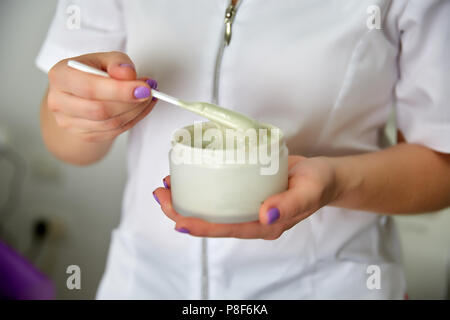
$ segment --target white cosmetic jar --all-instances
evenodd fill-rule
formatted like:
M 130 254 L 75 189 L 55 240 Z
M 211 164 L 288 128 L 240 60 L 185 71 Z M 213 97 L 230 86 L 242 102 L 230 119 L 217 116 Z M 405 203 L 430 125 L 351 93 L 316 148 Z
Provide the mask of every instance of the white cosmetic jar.
M 249 131 L 238 133 L 234 130 L 228 129 L 224 131 L 219 129 L 211 122 L 199 122 L 195 124 L 179 129 L 172 135 L 172 148 L 169 153 L 172 201 L 174 209 L 181 215 L 200 218 L 213 223 L 239 223 L 258 220 L 259 210 L 263 201 L 272 195 L 285 191 L 288 185 L 288 151 L 281 130 L 271 125 L 261 123 L 261 128 L 255 131 L 256 139 Z M 237 134 L 240 138 L 231 139 L 235 144 L 228 143 L 229 132 Z M 222 141 L 223 146 L 214 146 L 213 142 Z M 223 139 L 216 134 L 223 133 Z

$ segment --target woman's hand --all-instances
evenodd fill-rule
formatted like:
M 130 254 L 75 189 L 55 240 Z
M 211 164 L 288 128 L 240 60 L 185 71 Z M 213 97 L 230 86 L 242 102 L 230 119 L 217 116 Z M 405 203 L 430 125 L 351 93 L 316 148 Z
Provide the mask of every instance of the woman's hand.
M 111 78 L 106 78 L 81 72 L 67 66 L 67 60 L 63 60 L 56 64 L 49 72 L 49 88 L 46 104 L 47 109 L 54 117 L 57 126 L 67 132 L 80 138 L 84 141 L 95 142 L 110 141 L 123 132 L 131 128 L 151 111 L 155 103 L 151 96 L 151 87 L 156 89 L 156 81 L 146 78 L 136 79 L 136 72 L 130 59 L 127 55 L 119 52 L 108 52 L 83 55 L 72 59 L 107 71 Z
M 231 237 L 247 239 L 265 239 L 270 240 L 277 239 L 281 234 L 312 214 L 319 209 L 337 199 L 339 192 L 334 167 L 331 161 L 326 157 L 308 158 L 297 156 L 289 156 L 289 179 L 288 190 L 282 193 L 274 195 L 265 200 L 259 211 L 259 221 L 234 224 L 222 224 L 210 223 L 199 218 L 185 217 L 177 213 L 173 208 L 171 200 L 170 183 L 170 175 L 163 179 L 165 188 L 159 188 L 154 191 L 154 195 L 166 215 L 176 223 L 176 230 L 184 233 L 188 233 L 194 236 L 207 237 Z

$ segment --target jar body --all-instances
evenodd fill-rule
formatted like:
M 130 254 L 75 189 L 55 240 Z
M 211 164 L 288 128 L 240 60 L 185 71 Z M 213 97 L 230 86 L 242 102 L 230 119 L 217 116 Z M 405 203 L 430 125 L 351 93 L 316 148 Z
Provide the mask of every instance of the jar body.
M 218 165 L 214 165 L 202 163 L 179 163 L 173 160 L 174 147 L 169 154 L 172 201 L 174 209 L 181 215 L 200 218 L 213 223 L 239 223 L 258 220 L 259 210 L 263 201 L 272 195 L 285 191 L 288 185 L 288 150 L 283 140 L 276 155 L 279 168 L 272 174 L 262 174 L 262 167 L 268 167 L 260 163 L 231 164 L 225 163 Z

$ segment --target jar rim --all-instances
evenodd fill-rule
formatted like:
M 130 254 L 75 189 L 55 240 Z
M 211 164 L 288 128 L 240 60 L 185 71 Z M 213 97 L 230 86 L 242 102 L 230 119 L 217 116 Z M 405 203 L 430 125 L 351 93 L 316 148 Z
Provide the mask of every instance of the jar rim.
M 277 129 L 277 139 L 271 139 L 271 144 L 260 145 L 259 143 L 255 145 L 243 144 L 230 149 L 224 148 L 212 148 L 193 146 L 192 141 L 176 141 L 176 139 L 183 135 L 187 131 L 192 135 L 193 125 L 186 126 L 175 131 L 172 137 L 172 147 L 169 154 L 170 161 L 178 164 L 182 163 L 196 166 L 217 167 L 252 167 L 250 166 L 264 167 L 270 164 L 276 158 L 283 157 L 287 151 L 283 133 L 278 127 L 269 124 L 261 123 L 262 129 Z M 206 123 L 212 128 L 216 128 L 210 121 L 208 122 L 202 122 L 202 124 Z M 186 130 L 182 134 L 180 130 Z

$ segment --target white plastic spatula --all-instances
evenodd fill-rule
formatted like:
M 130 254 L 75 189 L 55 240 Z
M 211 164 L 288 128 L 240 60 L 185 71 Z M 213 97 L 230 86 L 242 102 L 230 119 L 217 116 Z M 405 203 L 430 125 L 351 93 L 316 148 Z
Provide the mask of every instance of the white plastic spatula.
M 204 102 L 187 102 L 153 89 L 151 89 L 152 96 L 169 103 L 183 108 L 187 110 L 200 115 L 218 124 L 229 128 L 245 130 L 250 128 L 254 128 L 256 129 L 260 127 L 259 123 L 255 120 L 235 111 L 223 108 L 216 105 Z M 77 61 L 73 60 L 69 60 L 67 64 L 70 67 L 78 70 L 84 72 L 105 77 L 110 77 L 108 73 Z

